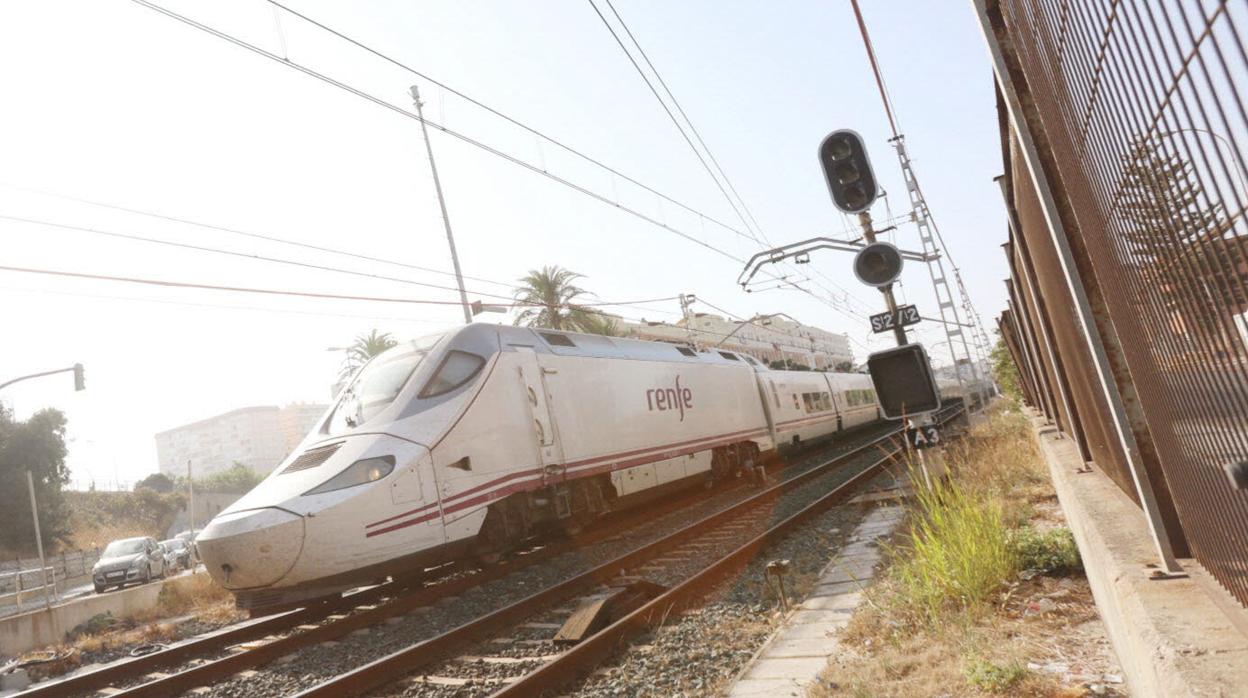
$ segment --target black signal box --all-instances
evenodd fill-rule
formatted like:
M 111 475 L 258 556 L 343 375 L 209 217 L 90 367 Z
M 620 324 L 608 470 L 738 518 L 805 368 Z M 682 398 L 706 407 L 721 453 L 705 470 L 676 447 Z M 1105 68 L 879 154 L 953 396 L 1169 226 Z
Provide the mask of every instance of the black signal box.
M 942 404 L 928 357 L 922 345 L 915 343 L 901 346 L 873 353 L 868 358 L 868 367 L 883 415 L 889 419 L 910 418 L 938 410 Z

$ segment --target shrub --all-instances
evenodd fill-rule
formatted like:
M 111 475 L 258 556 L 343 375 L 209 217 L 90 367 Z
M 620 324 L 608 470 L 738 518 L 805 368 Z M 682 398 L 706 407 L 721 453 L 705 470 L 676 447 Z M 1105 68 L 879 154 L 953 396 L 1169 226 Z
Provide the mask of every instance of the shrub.
M 994 499 L 981 497 L 977 491 L 955 481 L 936 481 L 930 489 L 922 487 L 922 475 L 912 475 L 912 482 L 916 483 L 916 497 L 911 514 L 912 520 L 907 549 L 898 551 L 892 571 L 900 592 L 898 601 L 927 623 L 938 622 L 944 609 L 951 604 L 964 608 L 973 607 L 985 601 L 1017 571 L 1016 559 L 1008 544 L 1008 533 L 1000 503 Z
M 964 675 L 968 683 L 972 686 L 983 691 L 1001 693 L 1013 687 L 1027 677 L 1028 670 L 1018 662 L 1011 662 L 1004 665 L 999 665 L 978 657 L 974 657 L 967 661 L 964 670 Z
M 1064 574 L 1080 571 L 1082 567 L 1079 552 L 1072 534 L 1068 528 L 1060 527 L 1039 531 L 1030 527 L 1024 527 L 1011 532 L 1009 544 L 1018 561 L 1019 569 L 1030 570 L 1043 574 Z

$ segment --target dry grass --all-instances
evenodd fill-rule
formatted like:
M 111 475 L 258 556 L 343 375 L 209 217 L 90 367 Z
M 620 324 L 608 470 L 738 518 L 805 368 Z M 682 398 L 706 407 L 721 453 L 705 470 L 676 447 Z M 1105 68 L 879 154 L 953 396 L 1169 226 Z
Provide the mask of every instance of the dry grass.
M 885 550 L 889 566 L 841 636 L 846 652 L 832 663 L 812 695 L 913 697 L 987 695 L 1066 697 L 1086 694 L 1082 684 L 1099 681 L 1102 674 L 1115 671 L 1085 579 L 1034 576 L 1036 572 L 1077 572 L 1079 560 L 1068 531 L 1056 526 L 1055 497 L 1027 419 L 1018 412 L 998 407 L 965 438 L 945 449 L 951 477 L 929 491 L 916 483 L 917 496 L 911 501 L 904 535 Z
M 126 618 L 115 619 L 110 616 L 98 616 L 77 629 L 77 634 L 62 645 L 28 652 L 21 659 L 32 659 L 55 652 L 61 659 L 31 666 L 32 678 L 41 679 L 56 676 L 71 670 L 87 659 L 129 650 L 140 645 L 172 642 L 181 638 L 179 625 L 191 618 L 215 626 L 242 620 L 247 614 L 234 608 L 233 597 L 206 574 L 196 574 L 165 581 L 155 607 Z

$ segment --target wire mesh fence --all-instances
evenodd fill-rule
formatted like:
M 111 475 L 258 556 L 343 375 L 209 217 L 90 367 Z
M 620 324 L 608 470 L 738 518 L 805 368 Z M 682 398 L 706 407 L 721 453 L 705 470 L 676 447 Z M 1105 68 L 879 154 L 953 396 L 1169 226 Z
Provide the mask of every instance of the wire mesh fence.
M 1243 96 L 1248 85 L 1247 4 L 1202 0 L 981 0 L 990 42 L 1000 53 L 998 74 L 1020 110 L 1012 126 L 1036 144 L 1037 160 L 1024 169 L 1017 158 L 1007 198 L 1018 214 L 1012 231 L 1026 249 L 1011 249 L 1013 282 L 1027 288 L 1002 324 L 1028 376 L 1029 397 L 1080 440 L 1081 449 L 1132 495 L 1129 466 L 1115 442 L 1105 398 L 1098 398 L 1087 338 L 1095 334 L 1072 321 L 1071 302 L 1087 297 L 1114 385 L 1122 401 L 1135 442 L 1177 550 L 1189 550 L 1242 603 L 1248 605 L 1248 492 L 1227 475 L 1248 459 L 1248 255 L 1248 115 Z M 1032 176 L 1039 174 L 1053 189 L 1051 206 L 1033 205 Z M 1055 255 L 1063 244 L 1076 262 L 1078 280 L 1064 277 Z M 1048 328 L 1048 345 L 1029 357 L 1026 334 L 1041 335 Z

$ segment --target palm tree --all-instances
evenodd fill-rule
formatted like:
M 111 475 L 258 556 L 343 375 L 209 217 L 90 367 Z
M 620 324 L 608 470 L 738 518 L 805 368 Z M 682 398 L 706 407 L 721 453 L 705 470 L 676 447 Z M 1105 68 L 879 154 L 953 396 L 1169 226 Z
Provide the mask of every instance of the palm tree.
M 584 311 L 575 302 L 579 297 L 587 295 L 586 291 L 572 284 L 576 279 L 583 278 L 581 274 L 555 266 L 544 266 L 540 271 L 532 270 L 524 277 L 519 280 L 520 285 L 512 292 L 517 301 L 528 307 L 517 316 L 514 325 L 561 330 L 574 330 L 580 327 L 576 317 Z
M 622 335 L 617 318 L 607 314 L 590 310 L 578 310 L 572 312 L 572 318 L 579 330 L 586 333 L 614 337 Z
M 343 365 L 339 375 L 340 380 L 346 380 L 361 366 L 366 363 L 372 358 L 394 346 L 398 343 L 390 334 L 373 329 L 368 335 L 361 334 L 357 336 L 351 345 L 347 347 Z

